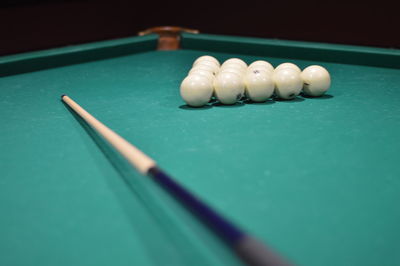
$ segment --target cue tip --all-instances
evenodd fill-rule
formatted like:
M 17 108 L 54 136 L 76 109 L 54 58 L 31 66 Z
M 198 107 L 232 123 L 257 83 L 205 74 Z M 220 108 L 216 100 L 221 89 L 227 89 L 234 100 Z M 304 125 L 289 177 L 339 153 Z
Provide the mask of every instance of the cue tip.
M 64 96 L 68 96 L 66 94 L 62 94 L 61 96 L 61 100 L 62 100 Z

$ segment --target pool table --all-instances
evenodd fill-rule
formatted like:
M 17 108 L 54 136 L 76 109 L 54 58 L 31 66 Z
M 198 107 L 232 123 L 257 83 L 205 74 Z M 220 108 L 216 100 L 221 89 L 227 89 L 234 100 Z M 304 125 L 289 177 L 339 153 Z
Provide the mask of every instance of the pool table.
M 179 31 L 176 48 L 169 49 L 162 46 L 160 32 L 138 36 L 0 57 L 0 228 L 0 266 L 51 266 L 214 265 L 241 265 L 241 261 L 214 235 L 151 180 L 132 169 L 120 155 L 60 101 L 60 95 L 66 93 L 102 122 L 157 161 L 159 165 L 184 186 L 243 229 L 256 236 L 294 264 L 311 266 L 364 265 L 400 265 L 400 50 L 390 49 L 206 34 Z M 275 66 L 283 62 L 293 62 L 302 68 L 315 64 L 324 66 L 331 74 L 332 86 L 325 96 L 312 98 L 301 95 L 293 100 L 271 99 L 263 103 L 239 102 L 233 105 L 224 105 L 214 102 L 200 108 L 189 108 L 180 97 L 179 86 L 196 58 L 206 53 L 222 61 L 236 56 L 248 63 L 261 59 L 269 61 Z

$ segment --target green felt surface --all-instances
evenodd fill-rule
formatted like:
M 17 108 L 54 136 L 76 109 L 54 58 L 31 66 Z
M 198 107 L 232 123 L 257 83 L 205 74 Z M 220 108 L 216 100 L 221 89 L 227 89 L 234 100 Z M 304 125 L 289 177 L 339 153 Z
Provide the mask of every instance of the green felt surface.
M 221 60 L 237 56 L 248 62 L 258 59 L 266 59 L 276 65 L 288 59 L 190 50 L 170 52 L 152 51 L 0 78 L 0 119 L 3 123 L 0 132 L 0 265 L 241 265 L 234 256 L 202 226 L 149 180 L 128 167 L 122 159 L 76 117 L 60 100 L 60 95 L 66 93 L 100 120 L 155 159 L 162 167 L 179 181 L 236 223 L 269 244 L 298 265 L 400 265 L 400 214 L 398 206 L 400 199 L 400 168 L 398 156 L 400 148 L 400 69 L 385 68 L 318 61 L 291 60 L 302 68 L 315 63 L 325 66 L 332 75 L 332 86 L 327 96 L 320 98 L 299 98 L 294 101 L 271 101 L 261 104 L 245 104 L 192 109 L 185 106 L 179 95 L 179 85 L 195 58 L 206 53 L 211 54 Z

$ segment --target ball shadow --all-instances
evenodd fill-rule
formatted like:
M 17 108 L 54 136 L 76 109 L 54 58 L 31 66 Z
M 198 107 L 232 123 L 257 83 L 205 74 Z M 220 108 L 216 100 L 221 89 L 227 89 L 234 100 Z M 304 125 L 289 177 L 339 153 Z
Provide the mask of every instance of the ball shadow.
M 325 94 L 321 96 L 313 96 L 307 95 L 303 93 L 301 93 L 300 96 L 307 99 L 312 99 L 321 100 L 330 99 L 334 97 L 334 96 L 329 94 Z
M 293 103 L 300 102 L 304 101 L 304 99 L 299 97 L 296 97 L 292 99 L 287 99 L 275 98 L 274 100 L 278 102 L 287 103 Z
M 180 109 L 187 110 L 195 111 L 202 110 L 206 110 L 212 108 L 212 105 L 208 104 L 209 105 L 205 105 L 200 107 L 192 107 L 188 105 L 183 105 L 179 106 Z
M 230 108 L 235 108 L 244 106 L 244 103 L 242 102 L 237 102 L 233 104 L 230 105 L 224 104 L 220 102 L 216 102 L 211 105 L 215 107 Z
M 275 100 L 273 99 L 267 99 L 266 101 L 262 102 L 255 102 L 249 99 L 247 99 L 243 101 L 245 104 L 256 105 L 267 105 L 274 104 L 275 102 Z
M 214 103 L 218 101 L 217 99 L 213 97 L 213 98 L 210 99 L 209 103 Z

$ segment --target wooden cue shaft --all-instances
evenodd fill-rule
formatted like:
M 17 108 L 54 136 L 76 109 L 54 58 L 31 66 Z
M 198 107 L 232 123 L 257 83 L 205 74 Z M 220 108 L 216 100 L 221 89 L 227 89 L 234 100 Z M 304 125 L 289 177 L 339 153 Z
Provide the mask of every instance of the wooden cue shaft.
M 149 175 L 187 208 L 189 209 L 227 243 L 246 264 L 253 266 L 287 266 L 291 265 L 262 243 L 245 233 L 239 228 L 223 217 L 175 181 L 158 167 L 154 161 L 134 146 L 121 137 L 103 124 L 85 110 L 69 97 L 62 94 L 61 99 L 101 135 L 119 152 L 140 172 L 145 175 Z
M 109 128 L 103 124 L 90 114 L 74 101 L 66 95 L 62 95 L 61 99 L 67 104 L 89 124 L 95 129 L 117 150 L 142 174 L 146 175 L 149 169 L 156 166 L 155 162 L 145 154 L 134 146 L 121 137 Z

